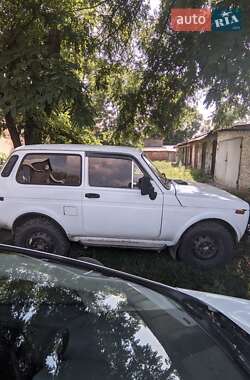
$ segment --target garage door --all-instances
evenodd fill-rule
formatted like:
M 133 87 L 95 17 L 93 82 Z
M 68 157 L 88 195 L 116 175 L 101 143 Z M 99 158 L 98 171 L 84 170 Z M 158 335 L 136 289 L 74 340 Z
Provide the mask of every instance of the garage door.
M 219 183 L 232 188 L 237 188 L 239 175 L 239 171 L 241 155 L 241 137 L 236 139 L 227 140 L 219 142 L 216 158 L 215 176 L 215 180 Z

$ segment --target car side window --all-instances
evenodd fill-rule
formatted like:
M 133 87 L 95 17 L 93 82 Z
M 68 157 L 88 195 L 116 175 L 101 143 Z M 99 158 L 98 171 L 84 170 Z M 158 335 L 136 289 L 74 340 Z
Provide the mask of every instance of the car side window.
M 1 174 L 2 177 L 9 177 L 18 159 L 18 155 L 12 155 L 7 162 L 2 171 Z
M 81 186 L 81 156 L 77 155 L 63 154 L 27 154 L 23 160 L 18 170 L 16 181 L 22 184 L 43 185 L 72 186 Z
M 133 188 L 137 187 L 138 179 L 144 175 L 136 163 L 132 159 L 125 157 L 116 157 L 94 156 L 88 156 L 88 178 L 90 186 L 98 187 L 119 188 Z

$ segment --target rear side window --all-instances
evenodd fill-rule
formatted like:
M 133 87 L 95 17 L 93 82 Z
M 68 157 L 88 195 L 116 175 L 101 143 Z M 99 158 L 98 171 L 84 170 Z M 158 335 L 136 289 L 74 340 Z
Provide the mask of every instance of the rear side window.
M 70 186 L 81 186 L 81 166 L 82 168 L 81 156 L 77 155 L 59 154 L 27 154 L 23 160 L 19 168 L 17 175 L 17 182 L 22 184 L 43 185 Z
M 1 173 L 1 176 L 4 177 L 8 177 L 11 173 L 18 159 L 18 156 L 16 155 L 12 155 L 9 159 L 5 166 L 4 167 Z

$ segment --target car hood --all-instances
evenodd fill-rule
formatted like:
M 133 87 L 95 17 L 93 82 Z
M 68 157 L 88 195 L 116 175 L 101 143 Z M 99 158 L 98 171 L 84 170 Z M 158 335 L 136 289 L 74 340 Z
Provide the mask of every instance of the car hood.
M 221 295 L 197 291 L 178 288 L 178 290 L 184 293 L 192 296 L 204 302 L 219 311 L 238 325 L 250 335 L 250 301 L 248 300 Z
M 182 206 L 203 207 L 227 208 L 228 209 L 242 208 L 249 209 L 248 203 L 242 200 L 236 196 L 216 187 L 207 184 L 195 182 L 173 181 L 175 188 L 177 197 Z

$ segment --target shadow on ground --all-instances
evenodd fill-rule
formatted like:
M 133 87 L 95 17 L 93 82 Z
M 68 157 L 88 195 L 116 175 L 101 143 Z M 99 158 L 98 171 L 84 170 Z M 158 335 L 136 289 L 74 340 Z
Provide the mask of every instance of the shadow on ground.
M 209 292 L 219 293 L 232 296 L 250 299 L 250 242 L 242 242 L 236 252 L 235 258 L 231 264 L 220 270 L 210 270 L 206 272 L 197 270 L 174 260 L 165 252 L 159 253 L 153 251 L 133 250 L 113 248 L 91 247 L 86 249 L 81 245 L 74 243 L 71 248 L 69 256 L 76 258 L 80 256 L 86 256 L 98 259 L 106 266 L 138 275 L 173 286 L 187 288 Z M 12 240 L 10 233 L 4 231 L 0 231 L 0 243 L 11 244 Z

